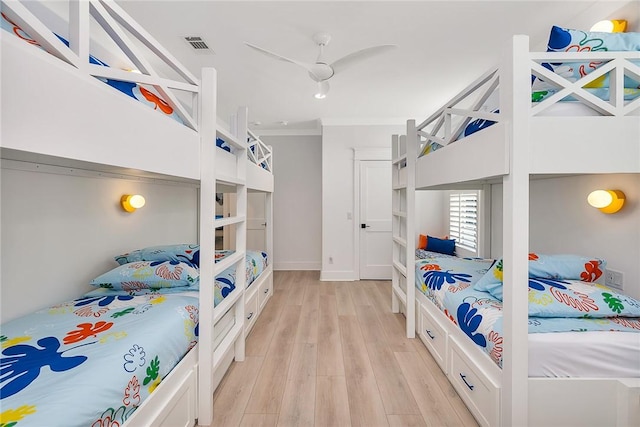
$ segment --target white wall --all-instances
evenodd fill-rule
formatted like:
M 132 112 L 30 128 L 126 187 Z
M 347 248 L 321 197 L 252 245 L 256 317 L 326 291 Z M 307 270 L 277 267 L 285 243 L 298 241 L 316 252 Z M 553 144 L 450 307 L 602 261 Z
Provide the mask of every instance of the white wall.
M 354 257 L 356 238 L 354 230 L 354 148 L 381 147 L 391 149 L 391 135 L 405 132 L 405 125 L 329 125 L 325 123 L 323 127 L 322 146 L 322 263 L 321 280 L 356 280 L 356 261 Z M 329 257 L 333 258 L 333 263 L 329 264 Z M 348 219 L 348 213 L 352 214 L 352 219 Z
M 322 178 L 322 140 L 320 136 L 261 136 L 262 140 L 273 148 L 274 192 L 273 198 L 274 244 L 274 270 L 319 270 L 321 265 L 322 225 Z
M 78 297 L 84 292 L 92 289 L 87 285 L 90 280 L 116 266 L 112 256 L 150 245 L 197 242 L 197 191 L 195 187 L 160 184 L 131 180 L 51 174 L 8 169 L 3 167 L 1 171 L 1 294 L 2 322 L 39 308 Z M 122 194 L 138 193 L 146 196 L 146 206 L 132 214 L 124 212 L 118 203 Z
M 531 182 L 530 198 L 531 202 L 530 215 L 530 250 L 543 253 L 570 253 L 604 258 L 610 268 L 624 273 L 624 292 L 636 298 L 640 297 L 640 174 L 613 174 L 611 175 L 591 175 L 535 180 Z M 587 204 L 586 196 L 595 189 L 618 189 L 623 191 L 627 197 L 625 206 L 620 212 L 610 215 L 605 214 Z M 492 257 L 500 257 L 502 253 L 502 185 L 493 185 L 492 220 Z
M 419 234 L 430 235 L 436 237 L 443 237 L 448 234 L 448 201 L 446 192 L 439 190 L 424 190 L 416 192 L 415 199 L 416 213 L 415 230 L 416 234 L 415 239 L 415 247 L 417 247 Z

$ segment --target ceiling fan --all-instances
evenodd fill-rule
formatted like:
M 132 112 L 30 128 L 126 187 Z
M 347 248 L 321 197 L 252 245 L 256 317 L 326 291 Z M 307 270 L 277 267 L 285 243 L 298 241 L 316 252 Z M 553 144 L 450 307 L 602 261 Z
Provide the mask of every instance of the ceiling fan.
M 318 91 L 315 95 L 316 98 L 321 99 L 325 98 L 329 90 L 329 80 L 337 73 L 341 72 L 353 64 L 390 50 L 396 47 L 396 45 L 381 45 L 365 48 L 351 53 L 329 64 L 324 57 L 324 48 L 329 44 L 331 37 L 328 33 L 320 32 L 313 35 L 313 41 L 318 45 L 319 53 L 315 63 L 309 63 L 288 58 L 247 42 L 244 42 L 247 46 L 273 58 L 295 64 L 304 68 L 312 79 L 318 83 Z

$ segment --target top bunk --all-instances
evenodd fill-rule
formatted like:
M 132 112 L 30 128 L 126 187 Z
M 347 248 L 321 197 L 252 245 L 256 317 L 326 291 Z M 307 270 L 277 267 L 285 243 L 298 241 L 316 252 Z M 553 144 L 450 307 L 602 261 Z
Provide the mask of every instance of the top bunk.
M 1 0 L 2 11 L 0 37 L 2 45 L 2 158 L 13 161 L 37 163 L 96 171 L 198 183 L 201 179 L 201 143 L 205 135 L 212 135 L 204 129 L 214 126 L 218 144 L 234 150 L 247 151 L 247 156 L 227 155 L 223 149 L 215 150 L 216 176 L 229 185 L 243 183 L 263 191 L 272 191 L 271 154 L 267 146 L 251 150 L 251 137 L 247 135 L 246 124 L 228 131 L 216 123 L 216 74 L 212 68 L 205 83 L 204 76 L 196 77 L 112 0 L 56 2 L 56 12 L 45 3 Z M 242 174 L 240 163 L 248 163 L 246 174 Z M 234 132 L 242 128 L 247 136 Z M 253 156 L 257 161 L 247 162 Z
M 415 165 L 415 187 L 435 189 L 476 186 L 498 182 L 513 172 L 513 146 L 528 147 L 525 171 L 528 175 L 547 175 L 597 173 L 640 173 L 640 38 L 637 33 L 588 33 L 554 27 L 552 38 L 557 31 L 566 46 L 578 36 L 584 52 L 530 52 L 528 36 L 515 35 L 504 55 L 501 66 L 486 73 L 422 122 L 408 121 L 406 143 L 401 141 L 394 156 L 398 162 L 406 156 L 409 166 Z M 624 34 L 627 51 L 583 49 L 591 43 L 607 43 L 606 37 L 620 37 Z

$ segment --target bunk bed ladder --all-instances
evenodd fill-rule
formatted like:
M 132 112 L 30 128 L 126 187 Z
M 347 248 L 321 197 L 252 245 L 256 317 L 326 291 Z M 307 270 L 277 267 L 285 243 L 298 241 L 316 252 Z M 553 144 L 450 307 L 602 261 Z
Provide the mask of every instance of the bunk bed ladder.
M 415 155 L 411 151 L 416 151 L 415 144 L 413 150 L 409 146 L 406 136 L 392 135 L 392 242 L 393 240 L 392 259 L 392 312 L 397 313 L 404 307 L 406 318 L 406 337 L 415 338 L 415 318 L 414 255 L 413 250 L 415 238 L 414 233 L 415 183 Z

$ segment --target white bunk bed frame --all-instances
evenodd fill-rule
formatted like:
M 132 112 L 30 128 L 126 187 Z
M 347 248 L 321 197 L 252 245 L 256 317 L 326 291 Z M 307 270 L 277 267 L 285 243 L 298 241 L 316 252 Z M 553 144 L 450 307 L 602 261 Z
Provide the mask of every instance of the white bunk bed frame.
M 425 121 L 417 125 L 414 120 L 407 121 L 407 136 L 393 136 L 393 262 L 392 309 L 396 312 L 403 309 L 406 314 L 407 337 L 415 337 L 415 330 L 480 424 L 508 426 L 623 426 L 640 425 L 640 378 L 528 378 L 527 287 L 507 285 L 511 283 L 526 283 L 528 276 L 529 228 L 529 184 L 534 175 L 621 173 L 640 173 L 640 98 L 628 103 L 623 100 L 623 78 L 625 74 L 640 81 L 640 68 L 629 61 L 640 59 L 640 52 L 548 53 L 530 52 L 528 36 L 514 36 L 499 70 L 493 70 L 480 78 Z M 416 189 L 479 189 L 490 183 L 503 183 L 503 225 L 504 289 L 503 322 L 504 326 L 503 365 L 502 370 L 483 352 L 430 301 L 415 289 L 415 207 L 414 194 Z M 572 83 L 541 66 L 542 62 L 570 62 L 606 61 L 598 70 Z M 540 114 L 569 94 L 601 114 L 596 117 L 590 116 L 560 117 Z M 534 107 L 531 103 L 531 74 L 557 84 L 562 89 Z M 604 101 L 581 89 L 584 85 L 609 72 L 611 92 L 610 102 Z M 497 123 L 460 140 L 455 141 L 471 119 L 483 118 Z M 477 111 L 498 84 L 500 88 L 500 114 Z M 446 146 L 418 159 L 418 154 L 429 140 Z M 454 108 L 459 101 L 468 96 L 479 96 L 470 109 Z M 579 140 L 580 150 L 575 150 L 570 142 Z M 452 116 L 462 117 L 454 126 Z
M 38 49 L 15 37 L 2 34 L 2 79 L 10 83 L 2 86 L 2 160 L 51 165 L 127 178 L 138 177 L 195 184 L 200 186 L 199 237 L 200 249 L 199 342 L 163 380 L 153 393 L 127 420 L 125 426 L 176 426 L 209 425 L 213 422 L 213 393 L 233 359 L 244 360 L 245 314 L 246 195 L 249 188 L 267 192 L 267 252 L 272 255 L 272 206 L 273 176 L 271 172 L 271 149 L 247 131 L 247 109 L 241 109 L 233 120 L 231 133 L 216 125 L 216 70 L 204 68 L 200 79 L 194 76 L 114 2 L 109 0 L 69 1 L 69 48 L 56 38 L 50 29 L 17 0 L 1 0 L 2 11 L 48 51 Z M 100 25 L 142 74 L 88 64 L 91 17 Z M 99 81 L 94 76 L 152 85 L 185 123 L 181 125 Z M 215 228 L 236 224 L 236 253 L 214 264 Z M 232 265 L 236 266 L 236 290 L 213 309 L 214 277 Z M 234 187 L 237 197 L 236 216 L 214 220 L 216 187 Z M 176 73 L 182 80 L 167 79 L 157 74 L 137 43 L 141 43 Z M 214 348 L 214 326 L 229 310 L 233 310 L 233 326 Z M 251 286 L 266 293 L 260 295 L 260 308 L 272 293 L 272 267 Z M 173 93 L 174 89 L 191 94 L 191 109 L 186 108 Z M 216 147 L 217 135 L 234 148 L 233 154 Z M 257 147 L 250 153 L 248 141 Z M 37 120 L 37 126 L 31 126 L 33 118 Z

